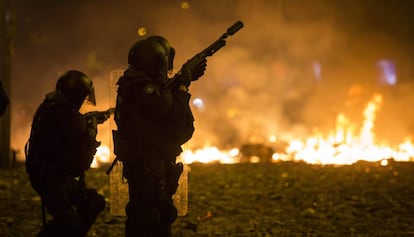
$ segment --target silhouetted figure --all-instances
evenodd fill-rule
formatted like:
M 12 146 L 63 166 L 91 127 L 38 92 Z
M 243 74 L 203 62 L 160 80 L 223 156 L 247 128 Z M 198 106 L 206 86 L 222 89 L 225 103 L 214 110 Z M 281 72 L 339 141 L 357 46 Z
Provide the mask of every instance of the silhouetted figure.
M 3 87 L 1 80 L 0 83 L 0 116 L 3 115 L 9 103 L 9 99 L 6 93 L 4 88 Z
M 105 207 L 105 199 L 93 189 L 85 187 L 84 172 L 89 168 L 96 150 L 100 143 L 96 141 L 97 127 L 96 118 L 88 117 L 78 112 L 85 99 L 95 105 L 94 89 L 92 82 L 84 73 L 77 71 L 68 71 L 58 78 L 55 91 L 48 93 L 34 115 L 30 137 L 26 149 L 26 167 L 32 187 L 41 196 L 42 206 L 54 218 L 45 224 L 37 236 L 63 236 L 72 237 L 85 236 L 99 214 Z
M 129 187 L 129 201 L 126 207 L 127 220 L 125 226 L 126 237 L 171 237 L 171 224 L 177 219 L 177 209 L 173 204 L 172 197 L 178 186 L 178 181 L 183 169 L 183 163 L 176 163 L 176 158 L 182 151 L 181 146 L 191 138 L 194 132 L 193 117 L 189 104 L 190 96 L 187 89 L 191 81 L 197 79 L 205 73 L 206 59 L 195 65 L 186 65 L 193 70 L 187 70 L 169 86 L 165 87 L 168 80 L 167 73 L 172 70 L 175 51 L 163 37 L 157 36 L 151 36 L 135 43 L 129 51 L 128 60 L 129 67 L 120 78 L 118 82 L 118 91 L 115 118 L 118 130 L 114 132 L 114 150 L 118 160 L 123 162 L 123 175 L 127 179 Z

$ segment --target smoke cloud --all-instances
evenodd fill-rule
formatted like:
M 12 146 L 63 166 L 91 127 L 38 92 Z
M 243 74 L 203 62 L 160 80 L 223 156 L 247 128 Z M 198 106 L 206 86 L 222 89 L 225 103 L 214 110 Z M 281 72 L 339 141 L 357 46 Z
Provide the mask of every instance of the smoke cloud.
M 269 0 L 191 1 L 152 0 L 148 1 L 62 1 L 41 0 L 35 1 L 16 2 L 15 11 L 17 19 L 13 68 L 12 111 L 12 148 L 21 151 L 29 135 L 31 120 L 35 110 L 47 92 L 53 90 L 57 77 L 66 70 L 77 69 L 85 72 L 94 80 L 98 107 L 92 108 L 88 107 L 84 110 L 103 110 L 113 105 L 114 86 L 110 79 L 111 71 L 126 68 L 126 57 L 129 47 L 139 38 L 138 29 L 146 29 L 146 35 L 158 34 L 166 37 L 177 50 L 175 65 L 176 70 L 189 58 L 206 47 L 224 33 L 226 29 L 238 20 L 244 21 L 244 28 L 227 40 L 227 45 L 208 60 L 207 71 L 201 79 L 193 83 L 190 88 L 193 99 L 198 98 L 203 101 L 203 107 L 193 106 L 196 122 L 196 133 L 188 146 L 196 148 L 207 144 L 222 147 L 238 146 L 242 143 L 267 141 L 268 136 L 274 135 L 283 140 L 308 136 L 316 130 L 328 131 L 333 129 L 336 117 L 339 112 L 347 113 L 357 123 L 361 122 L 363 109 L 374 93 L 384 94 L 384 101 L 376 122 L 377 136 L 381 138 L 399 142 L 414 132 L 413 115 L 409 108 L 412 97 L 414 73 L 412 69 L 414 29 L 411 13 L 414 9 L 414 4 L 408 2 L 378 1 Z M 380 71 L 376 65 L 382 59 L 390 60 L 395 64 L 398 82 L 393 86 L 379 84 Z M 102 125 L 100 138 L 105 144 L 110 142 L 110 127 Z

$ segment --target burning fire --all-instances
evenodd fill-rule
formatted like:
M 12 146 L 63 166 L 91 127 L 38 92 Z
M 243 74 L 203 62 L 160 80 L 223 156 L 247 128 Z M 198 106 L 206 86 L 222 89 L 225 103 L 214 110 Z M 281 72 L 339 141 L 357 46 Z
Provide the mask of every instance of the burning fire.
M 182 157 L 183 161 L 188 164 L 189 163 L 199 162 L 203 163 L 216 162 L 227 164 L 235 163 L 239 162 L 238 156 L 240 151 L 236 148 L 232 149 L 228 151 L 219 150 L 217 147 L 212 147 L 206 146 L 205 148 L 196 150 L 196 151 L 187 150 L 183 152 Z
M 377 145 L 375 142 L 375 135 L 373 131 L 376 117 L 376 112 L 380 109 L 383 99 L 382 95 L 375 94 L 364 109 L 363 114 L 364 119 L 359 133 L 355 130 L 356 126 L 342 112 L 337 116 L 335 130 L 327 136 L 320 134 L 316 134 L 304 140 L 295 140 L 289 141 L 285 151 L 273 153 L 272 162 L 285 161 L 302 161 L 313 164 L 335 164 L 340 165 L 353 164 L 359 160 L 363 160 L 373 162 L 381 162 L 381 165 L 387 165 L 387 160 L 392 159 L 399 161 L 414 161 L 414 147 L 409 139 L 400 144 L 396 149 L 385 145 Z M 229 150 L 222 150 L 213 146 L 207 146 L 201 149 L 193 150 L 188 149 L 183 152 L 180 159 L 187 164 L 196 162 L 205 163 L 210 163 L 214 162 L 230 164 L 240 162 L 240 151 L 237 147 Z M 92 165 L 96 167 L 103 163 L 108 163 L 111 158 L 110 149 L 104 145 L 99 147 Z M 258 162 L 261 160 L 257 157 L 251 157 L 250 162 Z M 268 142 L 274 142 L 276 139 L 276 135 L 271 135 Z
M 98 147 L 91 165 L 92 168 L 96 168 L 100 166 L 100 164 L 105 163 L 109 163 L 111 158 L 111 152 L 108 146 L 104 145 L 102 145 Z
M 402 157 L 407 152 L 396 151 L 388 147 L 375 145 L 375 136 L 373 132 L 375 117 L 375 113 L 380 108 L 382 101 L 382 96 L 379 94 L 375 94 L 364 110 L 364 119 L 360 133 L 355 135 L 354 127 L 344 114 L 339 114 L 336 123 L 336 127 L 333 133 L 325 137 L 319 133 L 303 142 L 298 140 L 292 141 L 286 151 L 289 154 L 293 157 L 293 160 L 302 160 L 308 163 L 317 164 L 351 164 L 357 162 L 358 160 L 379 161 L 390 158 L 399 159 L 406 159 L 410 157 Z

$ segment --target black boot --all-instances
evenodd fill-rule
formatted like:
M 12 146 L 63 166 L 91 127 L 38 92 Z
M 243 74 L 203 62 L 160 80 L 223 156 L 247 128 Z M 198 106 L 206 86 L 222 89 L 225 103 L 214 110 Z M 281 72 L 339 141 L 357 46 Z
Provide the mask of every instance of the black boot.
M 153 237 L 157 236 L 154 233 L 154 228 L 153 228 L 150 226 L 137 225 L 136 221 L 131 221 L 128 217 L 125 224 L 125 236 L 128 237 Z
M 37 235 L 37 237 L 58 237 L 56 236 L 63 237 L 82 237 L 82 236 L 78 231 L 66 228 L 65 228 L 60 224 L 53 220 L 48 223 L 42 229 Z
M 155 237 L 171 237 L 171 224 L 161 224 L 156 230 L 154 236 Z
M 96 219 L 100 213 L 104 210 L 105 206 L 105 200 L 103 196 L 99 194 L 95 191 L 95 190 L 91 189 L 87 191 L 87 197 L 83 204 L 78 208 L 77 213 L 79 214 L 80 220 L 80 232 L 81 236 L 86 236 L 87 233 L 91 227 L 95 222 Z

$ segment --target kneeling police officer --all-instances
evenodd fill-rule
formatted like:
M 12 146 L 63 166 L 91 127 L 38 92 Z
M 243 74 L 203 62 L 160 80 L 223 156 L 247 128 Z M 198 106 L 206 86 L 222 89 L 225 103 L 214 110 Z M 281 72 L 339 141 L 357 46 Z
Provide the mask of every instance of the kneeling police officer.
M 97 128 L 96 118 L 83 116 L 79 111 L 85 99 L 95 105 L 94 87 L 92 82 L 83 72 L 72 70 L 66 72 L 58 78 L 55 90 L 47 94 L 45 98 L 36 111 L 33 119 L 30 137 L 26 149 L 26 167 L 32 187 L 41 197 L 42 205 L 53 218 L 49 222 L 45 223 L 45 214 L 43 215 L 44 226 L 37 236 L 45 237 L 54 236 L 81 237 L 86 235 L 98 215 L 105 208 L 105 201 L 103 196 L 97 193 L 95 189 L 87 188 L 84 179 L 84 172 L 89 169 L 97 147 L 101 144 L 96 140 Z

